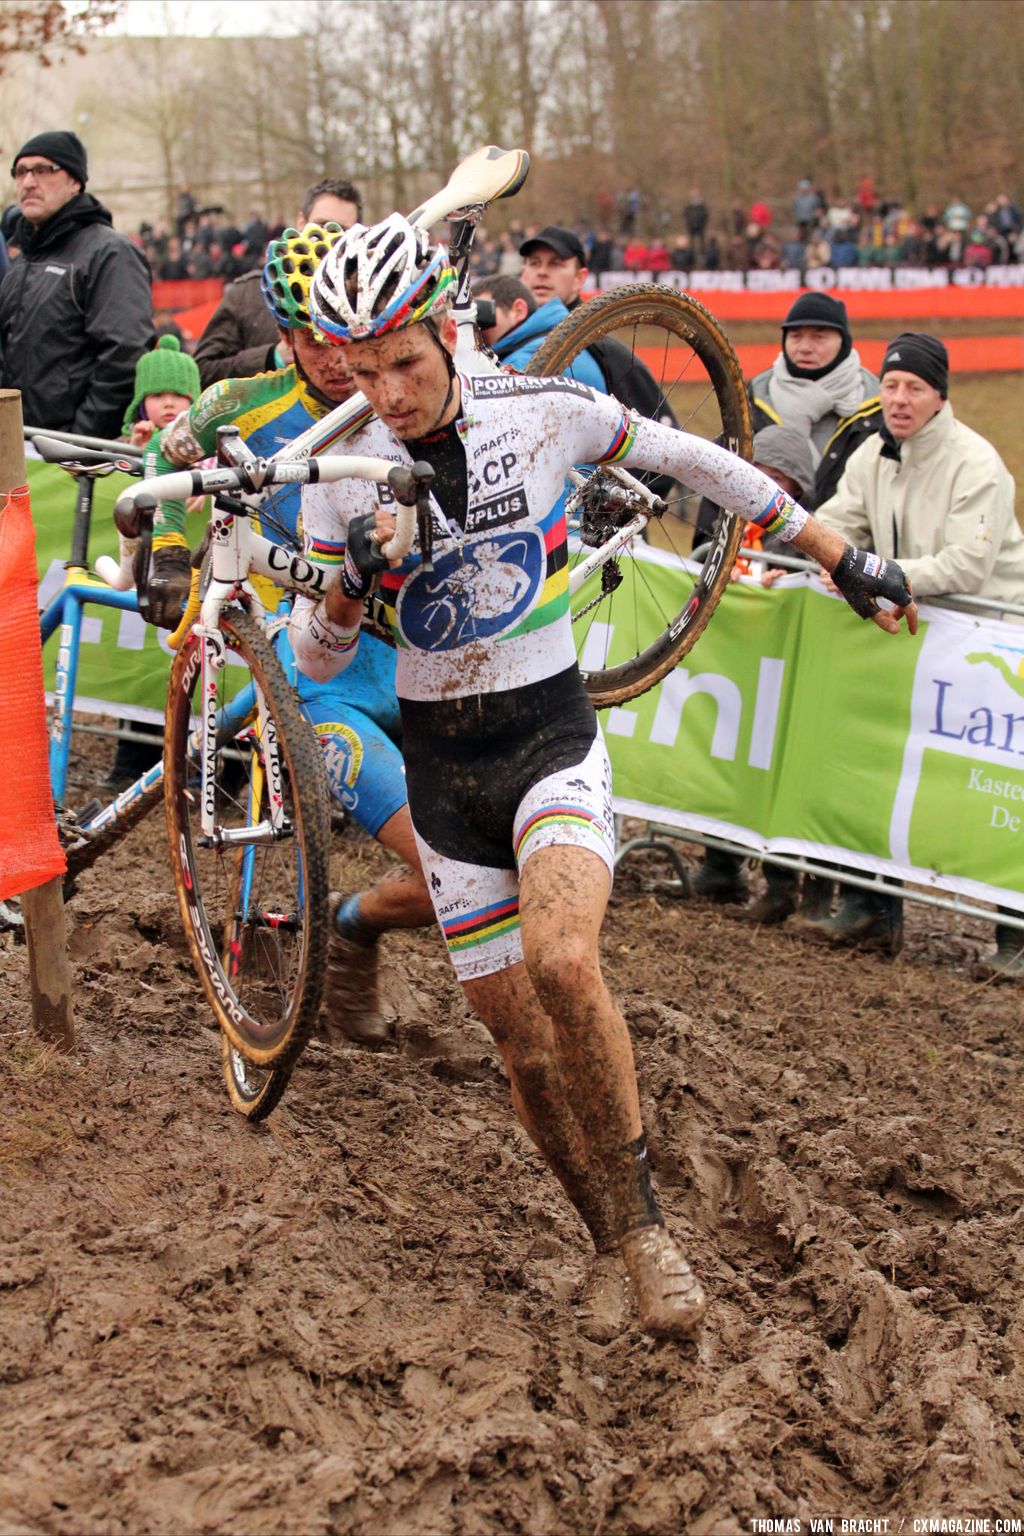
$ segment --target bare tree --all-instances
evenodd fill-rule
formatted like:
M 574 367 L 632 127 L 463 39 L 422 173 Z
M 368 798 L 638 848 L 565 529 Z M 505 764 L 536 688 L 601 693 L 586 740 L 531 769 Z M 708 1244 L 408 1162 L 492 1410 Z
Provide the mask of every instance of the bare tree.
M 65 49 L 84 52 L 87 41 L 108 26 L 122 12 L 125 0 L 84 0 L 77 9 L 71 10 L 60 0 L 5 0 L 0 9 L 0 74 L 4 68 L 5 60 L 12 54 L 33 55 L 43 67 L 51 67 L 54 55 Z

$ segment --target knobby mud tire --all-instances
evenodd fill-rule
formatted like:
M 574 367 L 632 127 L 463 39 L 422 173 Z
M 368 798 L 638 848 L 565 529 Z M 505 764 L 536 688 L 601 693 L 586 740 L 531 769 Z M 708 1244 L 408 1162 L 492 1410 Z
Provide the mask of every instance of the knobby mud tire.
M 582 304 L 553 330 L 529 363 L 527 372 L 532 375 L 561 375 L 581 352 L 607 335 L 630 328 L 655 327 L 688 346 L 706 369 L 720 415 L 719 441 L 739 456 L 750 459 L 752 437 L 749 404 L 741 366 L 729 339 L 713 316 L 691 296 L 653 284 L 626 285 Z M 678 606 L 671 604 L 663 626 L 631 658 L 616 665 L 580 668 L 589 695 L 597 708 L 619 704 L 646 692 L 672 670 L 703 633 L 727 584 L 743 537 L 744 520 L 719 510 L 708 551 L 697 578 L 686 572 L 680 560 Z
M 291 1078 L 292 1066 L 259 1067 L 247 1061 L 232 1043 L 226 1033 L 221 1031 L 222 1074 L 231 1104 L 239 1114 L 254 1123 L 261 1121 L 268 1117 L 277 1106 Z
M 177 654 L 171 671 L 165 732 L 164 777 L 168 835 L 179 905 L 195 968 L 221 1030 L 253 1066 L 289 1070 L 308 1039 L 320 1011 L 326 962 L 330 824 L 329 793 L 322 752 L 262 627 L 247 615 L 231 608 L 222 614 L 221 627 L 229 651 L 248 671 L 250 681 L 263 696 L 276 730 L 290 836 L 248 848 L 212 848 L 201 845 L 198 767 L 189 748 L 196 702 L 201 693 L 200 640 L 192 633 Z M 224 758 L 224 732 L 218 736 L 218 771 L 215 791 L 217 823 L 239 827 L 262 821 L 262 752 L 241 733 L 231 740 L 237 755 Z M 236 669 L 226 664 L 217 676 L 225 678 Z

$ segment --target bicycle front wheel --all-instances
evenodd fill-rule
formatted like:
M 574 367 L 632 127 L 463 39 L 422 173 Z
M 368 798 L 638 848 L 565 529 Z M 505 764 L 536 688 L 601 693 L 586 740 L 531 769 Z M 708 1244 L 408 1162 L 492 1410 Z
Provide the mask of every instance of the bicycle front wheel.
M 683 484 L 656 484 L 669 509 L 649 523 L 645 536 L 624 547 L 575 593 L 571 605 L 580 668 L 590 697 L 598 708 L 620 703 L 647 691 L 675 666 L 703 632 L 728 581 L 742 538 L 744 520 L 707 505 L 701 519 L 701 495 Z M 597 359 L 610 369 L 624 404 L 643 401 L 646 414 L 717 442 L 746 459 L 751 455 L 750 411 L 741 366 L 729 340 L 712 315 L 691 296 L 651 283 L 625 286 L 584 303 L 554 329 L 528 365 L 532 376 L 565 373 L 582 351 L 599 343 Z M 592 553 L 570 518 L 570 567 Z M 698 561 L 693 560 L 699 517 L 702 525 Z
M 202 639 L 193 631 L 177 654 L 171 672 L 165 735 L 165 802 L 175 884 L 193 961 L 219 1025 L 233 1047 L 255 1066 L 286 1069 L 296 1060 L 316 1020 L 321 1002 L 327 943 L 328 864 L 330 832 L 328 787 L 320 749 L 261 626 L 246 614 L 228 608 L 219 620 L 227 663 L 207 676 L 210 697 L 203 699 Z M 195 722 L 204 704 L 217 712 L 215 771 L 206 795 L 208 816 L 204 826 L 199 732 Z
M 222 1030 L 221 1039 L 222 1073 L 232 1106 L 247 1119 L 255 1123 L 265 1119 L 277 1106 L 290 1080 L 293 1063 L 283 1067 L 259 1067 L 249 1062 Z

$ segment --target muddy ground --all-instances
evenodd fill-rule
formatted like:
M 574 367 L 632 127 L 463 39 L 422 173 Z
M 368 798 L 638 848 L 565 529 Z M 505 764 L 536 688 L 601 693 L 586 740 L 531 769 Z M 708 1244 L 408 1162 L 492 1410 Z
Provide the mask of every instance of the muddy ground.
M 405 935 L 388 945 L 388 993 L 399 1044 L 377 1055 L 312 1045 L 267 1126 L 253 1129 L 232 1113 L 220 1081 L 217 1043 L 184 952 L 158 814 L 85 878 L 70 909 L 80 1050 L 70 1061 L 39 1048 L 30 1033 L 24 946 L 3 934 L 0 988 L 0 1533 L 538 1533 L 750 1532 L 752 1519 L 889 1518 L 895 1536 L 901 1518 L 1024 1518 L 1021 1225 L 1024 1155 L 1022 992 L 969 980 L 991 932 L 912 907 L 899 961 L 827 955 L 782 931 L 755 933 L 720 910 L 653 891 L 654 862 L 626 866 L 604 931 L 606 968 L 632 1027 L 661 1202 L 713 1298 L 700 1348 L 653 1344 L 635 1331 L 602 1348 L 577 1332 L 571 1300 L 587 1264 L 585 1235 L 513 1120 L 495 1052 L 464 1010 L 434 934 Z M 348 833 L 336 844 L 339 867 L 369 858 Z

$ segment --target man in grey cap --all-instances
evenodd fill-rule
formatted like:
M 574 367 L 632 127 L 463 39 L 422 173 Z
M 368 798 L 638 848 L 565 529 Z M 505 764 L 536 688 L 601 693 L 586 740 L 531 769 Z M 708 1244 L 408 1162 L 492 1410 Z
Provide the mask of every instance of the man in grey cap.
M 88 174 L 86 148 L 72 131 L 49 131 L 29 139 L 14 157 L 12 168 L 20 212 L 12 239 L 21 252 L 0 283 L 0 346 L 3 356 L 1 385 L 22 391 L 23 416 L 27 424 L 112 439 L 117 437 L 134 389 L 135 363 L 153 341 L 150 273 L 141 251 L 113 229 L 110 212 L 85 190 Z

